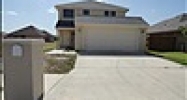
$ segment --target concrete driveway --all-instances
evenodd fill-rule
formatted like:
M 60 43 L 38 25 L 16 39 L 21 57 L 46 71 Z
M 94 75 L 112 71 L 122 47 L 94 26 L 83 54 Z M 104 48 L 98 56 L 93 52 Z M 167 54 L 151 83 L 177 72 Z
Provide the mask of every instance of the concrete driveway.
M 78 56 L 76 66 L 74 70 L 69 74 L 58 80 L 56 84 L 46 94 L 45 100 L 185 100 L 185 73 L 186 69 L 179 65 L 170 61 L 159 58 L 148 56 L 94 56 L 88 55 L 90 56 Z

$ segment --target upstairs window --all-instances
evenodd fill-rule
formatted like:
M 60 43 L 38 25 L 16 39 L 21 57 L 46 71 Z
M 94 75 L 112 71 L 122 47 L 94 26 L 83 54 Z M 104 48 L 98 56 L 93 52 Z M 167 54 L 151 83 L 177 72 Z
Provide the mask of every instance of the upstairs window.
M 74 18 L 74 10 L 72 9 L 64 9 L 64 13 L 62 14 L 64 14 L 64 18 Z
M 116 11 L 111 11 L 111 15 L 112 17 L 116 17 Z
M 116 17 L 116 11 L 105 11 L 104 14 L 106 17 Z
M 83 12 L 84 15 L 90 15 L 90 10 L 88 9 L 84 9 Z
M 105 11 L 104 13 L 107 18 L 109 15 L 109 11 Z

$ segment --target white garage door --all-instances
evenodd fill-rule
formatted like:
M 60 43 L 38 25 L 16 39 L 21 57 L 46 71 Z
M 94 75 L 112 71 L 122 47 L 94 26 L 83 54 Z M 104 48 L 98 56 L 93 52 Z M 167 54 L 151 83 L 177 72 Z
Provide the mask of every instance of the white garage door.
M 116 51 L 133 52 L 138 52 L 138 44 L 139 44 L 138 40 L 139 35 L 138 33 L 134 33 L 129 31 L 125 31 L 124 29 L 119 29 L 111 28 L 113 29 L 96 28 L 87 28 L 87 30 L 84 34 L 85 43 L 84 48 L 86 50 L 99 50 Z

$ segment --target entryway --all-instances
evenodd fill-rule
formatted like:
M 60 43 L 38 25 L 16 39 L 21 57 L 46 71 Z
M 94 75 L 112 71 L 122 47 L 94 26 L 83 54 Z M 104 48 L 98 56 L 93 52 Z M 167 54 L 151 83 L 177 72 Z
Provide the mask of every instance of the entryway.
M 58 45 L 59 49 L 74 50 L 75 48 L 75 31 L 73 30 L 62 30 L 60 31 L 59 32 L 59 36 Z

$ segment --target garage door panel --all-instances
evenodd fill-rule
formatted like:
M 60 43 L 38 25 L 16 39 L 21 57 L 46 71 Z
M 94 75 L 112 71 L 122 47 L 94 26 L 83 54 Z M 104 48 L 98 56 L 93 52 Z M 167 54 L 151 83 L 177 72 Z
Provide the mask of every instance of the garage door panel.
M 87 50 L 105 50 L 110 51 L 108 50 L 114 51 L 118 51 L 133 52 L 138 51 L 138 34 L 136 33 L 126 33 L 126 31 L 124 30 L 110 29 L 94 28 L 87 28 L 86 32 L 84 33 L 85 39 L 84 37 L 85 44 L 84 49 Z

